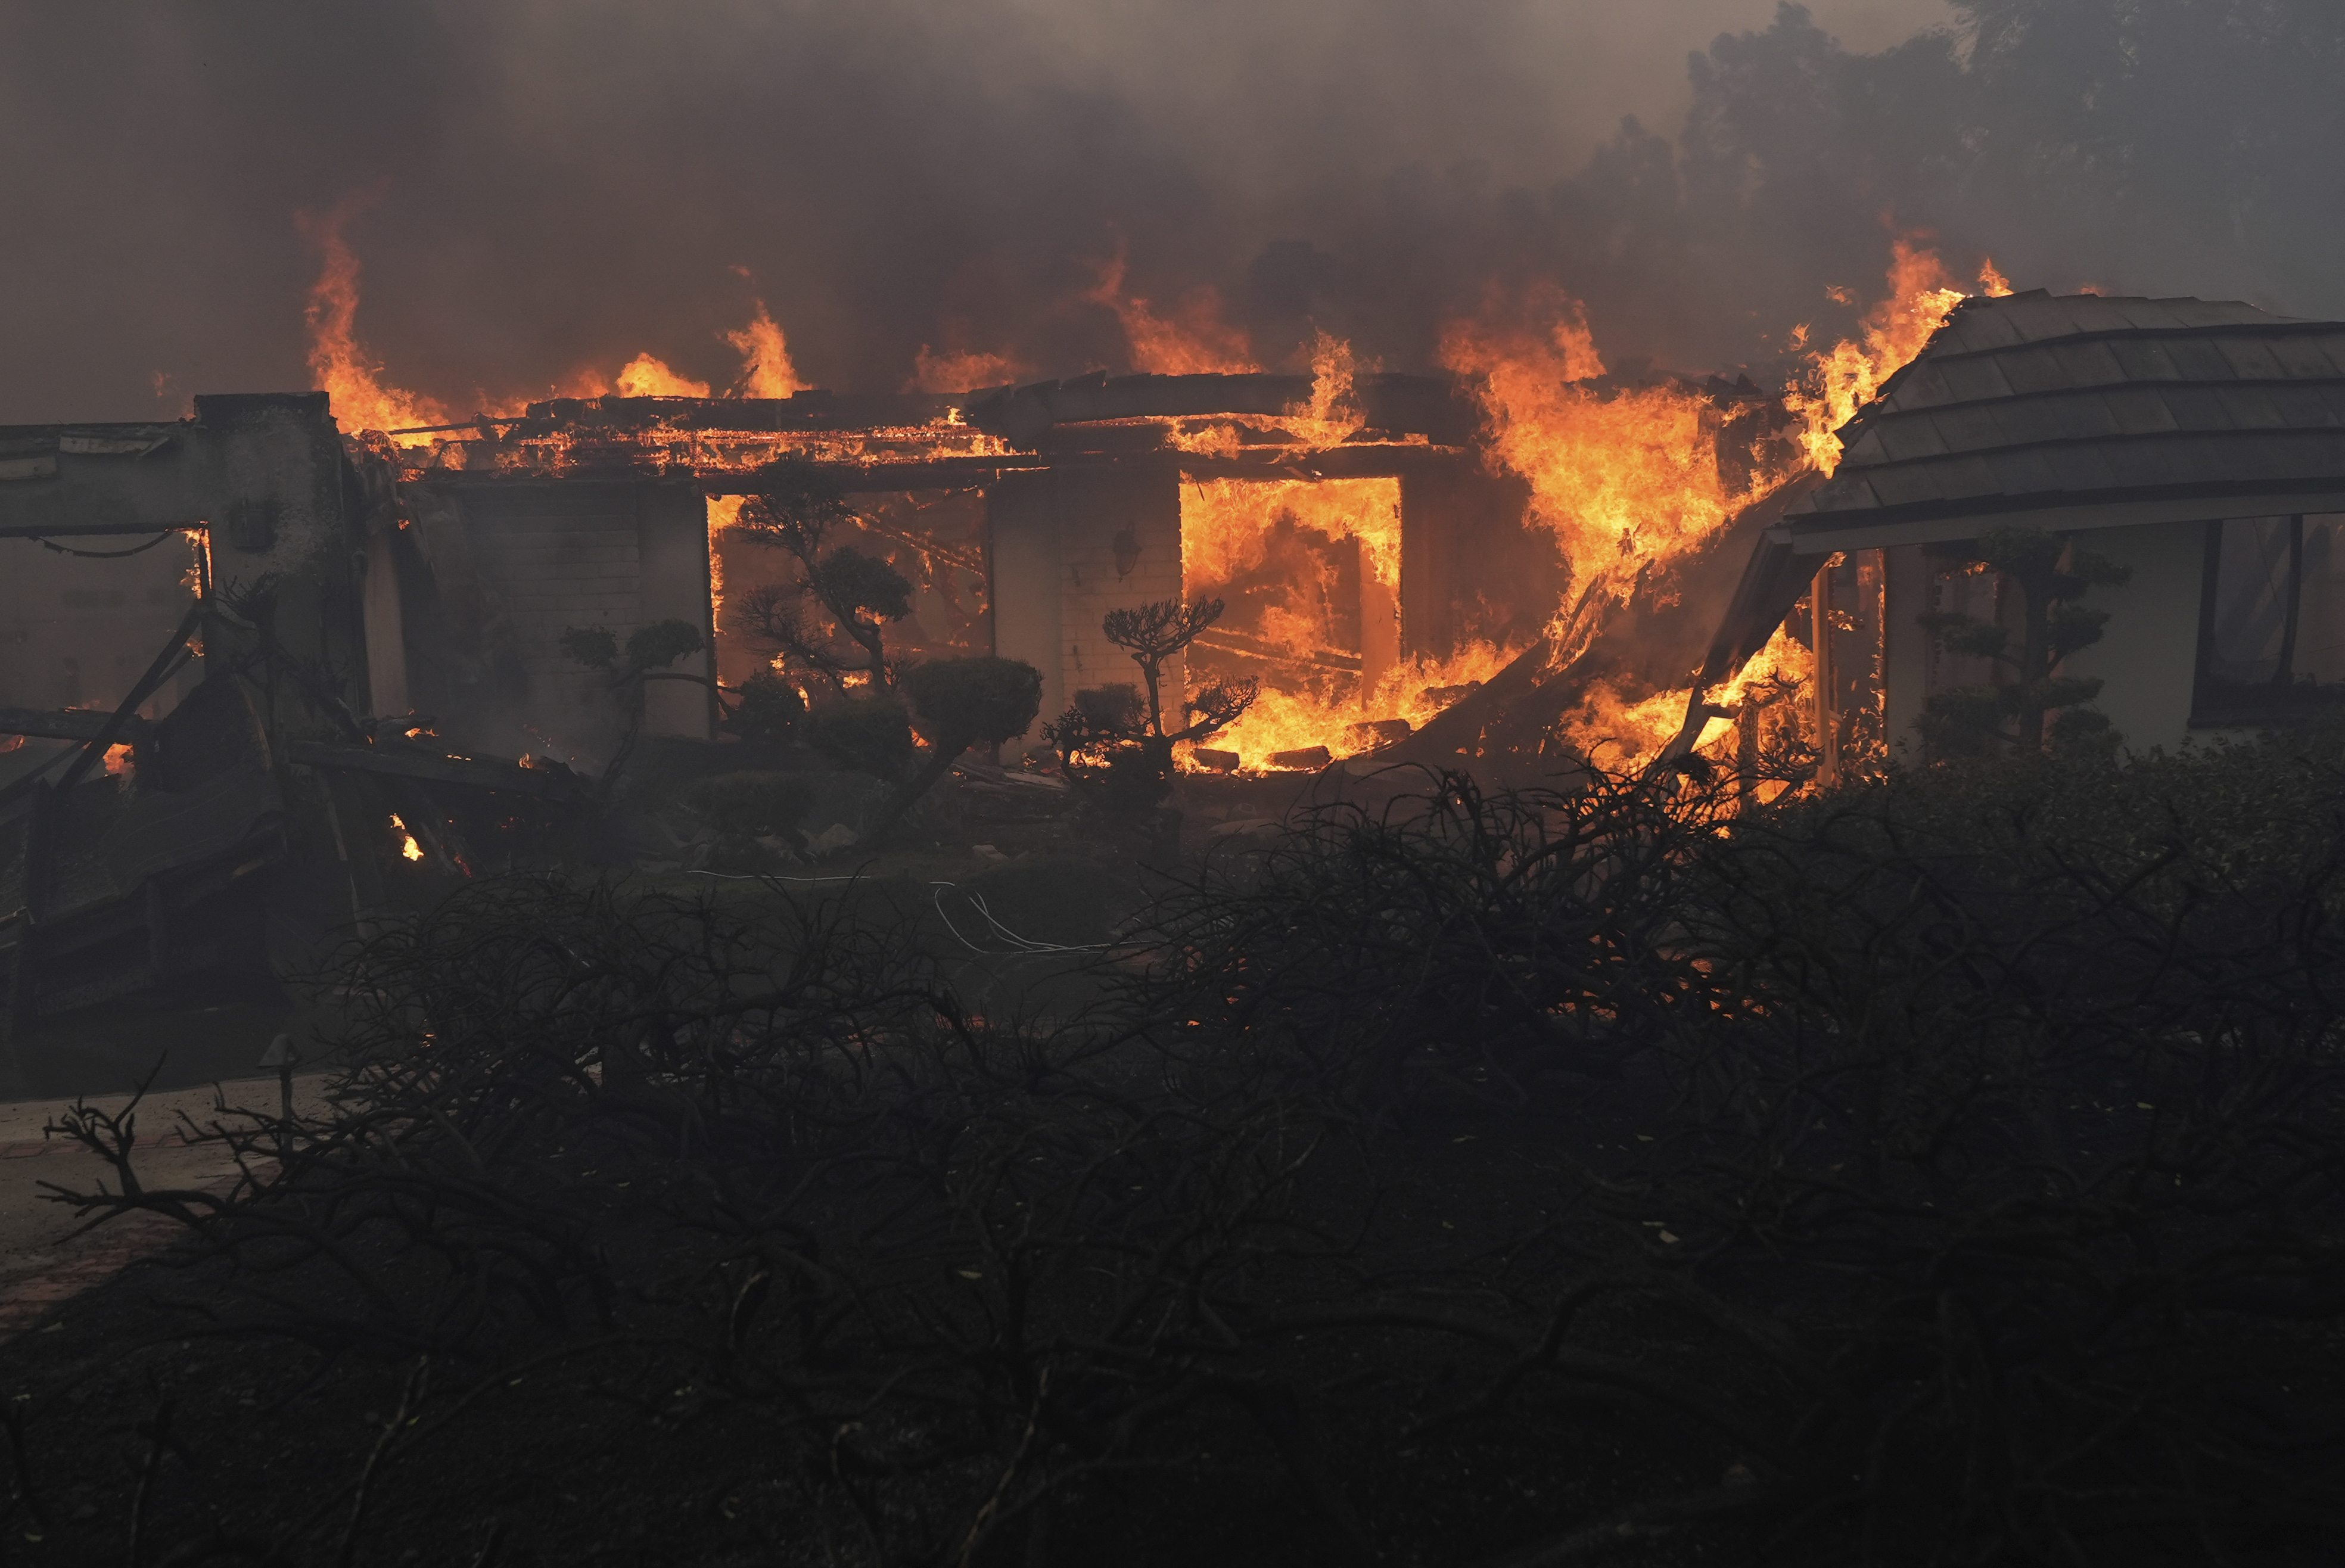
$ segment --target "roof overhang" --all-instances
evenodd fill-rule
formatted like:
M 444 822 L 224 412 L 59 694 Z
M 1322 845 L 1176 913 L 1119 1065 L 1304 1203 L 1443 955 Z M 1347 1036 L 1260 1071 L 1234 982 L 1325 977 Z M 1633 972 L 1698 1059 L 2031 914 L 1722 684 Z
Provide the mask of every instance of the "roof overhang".
M 2091 501 L 2066 494 L 2054 499 L 1985 498 L 1894 515 L 1876 514 L 1848 520 L 1813 513 L 1781 525 L 1772 533 L 1802 555 L 1972 539 L 1996 528 L 2024 527 L 2060 532 L 2258 516 L 2345 512 L 2345 478 L 2322 485 L 2182 487 L 2155 495 Z

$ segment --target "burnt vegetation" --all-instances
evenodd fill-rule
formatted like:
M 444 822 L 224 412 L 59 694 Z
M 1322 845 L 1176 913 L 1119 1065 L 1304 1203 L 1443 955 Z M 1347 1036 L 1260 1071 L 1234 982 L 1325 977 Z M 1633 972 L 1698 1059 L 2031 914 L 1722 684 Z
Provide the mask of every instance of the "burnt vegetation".
M 353 942 L 331 977 L 349 1003 L 323 1115 L 223 1108 L 196 1131 L 236 1148 L 246 1176 L 226 1192 L 143 1186 L 132 1114 L 86 1106 L 58 1128 L 114 1161 L 108 1190 L 63 1195 L 98 1219 L 168 1215 L 183 1243 L 6 1353 L 12 1560 L 247 1563 L 2301 1563 L 2332 1551 L 2345 1497 L 2344 1231 L 2343 747 L 2316 736 L 2115 767 L 2093 754 L 1951 765 L 1748 810 L 1731 779 L 1579 777 L 1573 788 L 1485 794 L 1460 774 L 1387 776 L 1381 794 L 1302 812 L 1259 845 L 1163 874 L 1133 901 L 1108 950 L 941 963 L 907 905 L 858 884 L 682 886 L 513 871 Z

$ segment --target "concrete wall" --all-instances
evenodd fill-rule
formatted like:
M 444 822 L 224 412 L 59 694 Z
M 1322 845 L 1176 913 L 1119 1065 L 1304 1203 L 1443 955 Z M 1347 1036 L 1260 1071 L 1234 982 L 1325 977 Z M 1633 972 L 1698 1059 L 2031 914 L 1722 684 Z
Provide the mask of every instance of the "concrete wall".
M 1008 474 L 985 492 L 990 551 L 989 571 L 994 652 L 1000 657 L 1020 660 L 1034 666 L 1043 678 L 1037 720 L 1021 742 L 1010 742 L 1010 748 L 1039 743 L 1041 728 L 1062 712 L 1069 703 L 1060 651 L 1062 617 L 1060 552 L 1054 476 L 1047 472 Z
M 2094 587 L 2083 602 L 2110 612 L 2102 641 L 2076 653 L 2063 666 L 2063 674 L 2102 678 L 2105 683 L 2096 703 L 2133 752 L 2177 748 L 2188 733 L 2195 679 L 2206 525 L 2197 521 L 2096 530 L 2078 536 L 2080 543 L 2134 570 L 2125 587 Z
M 675 487 L 645 487 L 637 490 L 637 551 L 641 574 L 639 614 L 645 623 L 672 619 L 685 621 L 702 629 L 704 652 L 681 659 L 665 668 L 672 673 L 711 679 L 715 671 L 706 501 L 697 491 Z M 652 679 L 645 686 L 645 723 L 650 733 L 703 740 L 713 739 L 716 712 L 712 689 L 695 681 Z
M 1110 610 L 1183 596 L 1179 473 L 1171 464 L 1126 462 L 1111 469 L 1072 469 L 1008 476 L 987 491 L 991 563 L 994 652 L 1034 664 L 1044 678 L 1039 719 L 1023 744 L 1038 743 L 1041 728 L 1063 712 L 1077 689 L 1121 683 L 1142 683 L 1137 665 L 1101 634 L 1101 622 Z M 1182 662 L 1175 658 L 1163 673 L 1167 727 L 1176 724 L 1183 692 Z M 1141 545 L 1131 572 L 1118 576 L 1113 541 L 1128 527 Z
M 364 544 L 351 512 L 350 474 L 323 393 L 198 396 L 193 420 L 167 423 L 15 427 L 0 430 L 0 543 L 48 534 L 79 549 L 128 548 L 154 531 L 208 525 L 212 572 L 222 589 L 273 583 L 272 633 L 297 657 L 349 679 L 340 698 L 361 709 L 369 703 L 359 598 Z M 183 546 L 168 540 L 144 554 L 113 561 L 42 562 L 0 602 L 0 625 L 14 623 L 15 644 L 0 640 L 0 679 L 34 706 L 112 704 L 152 659 L 187 604 L 184 593 L 170 587 L 188 564 Z M 275 723 L 316 728 L 326 722 L 282 686 Z
M 181 622 L 191 598 L 181 580 L 190 566 L 190 548 L 176 537 L 136 556 L 116 560 L 81 559 L 52 552 L 32 540 L 0 540 L 0 706 L 111 708 L 127 693 Z M 192 665 L 140 710 L 148 718 L 160 718 L 199 677 L 200 668 Z M 96 551 L 123 547 L 137 541 L 99 538 L 80 542 Z
M 489 660 L 501 673 L 502 717 L 520 735 L 499 744 L 489 730 L 481 744 L 519 745 L 533 731 L 586 754 L 600 754 L 616 741 L 628 721 L 625 693 L 613 690 L 605 675 L 576 665 L 561 649 L 561 635 L 571 627 L 608 629 L 623 647 L 629 633 L 652 622 L 678 618 L 711 632 L 706 501 L 695 489 L 667 486 L 564 482 L 556 484 L 468 486 L 457 492 L 469 561 L 502 644 Z M 643 683 L 644 728 L 649 733 L 706 740 L 713 734 L 711 693 L 695 681 L 652 680 Z M 706 649 L 665 668 L 704 677 L 714 670 Z

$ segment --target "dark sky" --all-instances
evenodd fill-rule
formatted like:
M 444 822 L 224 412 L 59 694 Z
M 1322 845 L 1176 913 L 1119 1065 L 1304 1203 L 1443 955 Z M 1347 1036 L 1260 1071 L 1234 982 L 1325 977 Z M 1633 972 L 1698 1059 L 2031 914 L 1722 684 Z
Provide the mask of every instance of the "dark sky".
M 360 330 L 394 380 L 464 409 L 649 351 L 720 382 L 733 361 L 719 336 L 766 298 L 808 379 L 838 388 L 900 385 L 922 344 L 1006 351 L 1052 373 L 1122 361 L 1114 317 L 1082 298 L 1095 260 L 1128 244 L 1133 288 L 1161 300 L 1211 283 L 1273 361 L 1318 322 L 1349 334 L 1390 369 L 1426 369 L 1438 325 L 1494 280 L 1543 272 L 1588 299 L 1606 351 L 1703 368 L 1750 359 L 1830 284 L 1874 285 L 1892 222 L 1927 222 L 1964 265 L 1984 249 L 2020 258 L 2014 282 L 2254 292 L 2314 309 L 2330 264 L 2256 272 L 2274 234 L 2315 249 L 2332 230 L 2272 224 L 2331 194 L 2339 147 L 2297 151 L 2274 189 L 2238 197 L 2225 158 L 2269 157 L 2225 115 L 2272 88 L 2184 36 L 2219 0 L 2058 0 L 2113 21 L 2097 35 L 2057 35 L 2043 1 L 1842 0 L 1781 16 L 1767 0 L 587 0 L 60 5 L 0 0 L 9 46 L 0 54 L 0 422 L 176 415 L 191 391 L 306 387 L 300 304 L 317 265 L 295 216 L 374 191 L 349 231 L 367 270 Z M 2175 194 L 2143 177 L 2134 128 L 2095 143 L 2114 96 L 2096 61 L 2150 59 L 2123 29 L 2171 12 L 2177 71 L 2211 72 L 2191 106 L 2215 147 Z M 2009 57 L 1988 70 L 1964 37 L 1911 38 L 1985 15 Z M 2083 223 L 2067 191 L 2108 188 L 2131 206 Z M 2159 277 L 2163 233 L 2192 236 L 2184 278 Z M 2307 0 L 2267 0 L 2261 10 L 2317 14 Z M 2167 83 L 2127 87 L 2171 107 Z

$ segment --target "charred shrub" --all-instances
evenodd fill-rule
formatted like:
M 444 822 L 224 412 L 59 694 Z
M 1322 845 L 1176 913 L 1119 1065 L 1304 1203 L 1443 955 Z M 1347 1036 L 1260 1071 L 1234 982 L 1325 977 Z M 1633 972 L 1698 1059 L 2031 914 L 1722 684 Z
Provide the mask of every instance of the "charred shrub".
M 124 1122 L 92 1112 L 76 1126 L 126 1173 L 93 1207 L 174 1212 L 245 1281 L 232 1322 L 360 1355 L 431 1355 L 490 1390 L 543 1356 L 576 1358 L 576 1407 L 639 1409 L 663 1435 L 699 1423 L 781 1489 L 742 1551 L 814 1554 L 837 1539 L 870 1562 L 1300 1560 L 1410 1551 L 1429 1561 L 1568 1562 L 1606 1552 L 1795 1563 L 2318 1562 L 2345 1519 L 2331 1478 L 2345 1460 L 2345 948 L 2334 933 L 2345 841 L 2331 751 L 2278 742 L 2113 769 L 2093 760 L 1928 771 L 1769 810 L 1700 780 L 1580 777 L 1570 789 L 1493 794 L 1441 774 L 1301 814 L 1265 849 L 1213 860 L 1171 884 L 1048 1018 L 969 1017 L 909 932 L 847 889 L 816 896 L 741 882 L 695 894 L 517 879 L 485 884 L 355 948 L 341 976 L 356 1011 L 332 1115 L 221 1122 L 254 1172 L 228 1199 L 136 1186 Z M 633 1428 L 607 1438 L 613 1452 L 659 1452 Z

